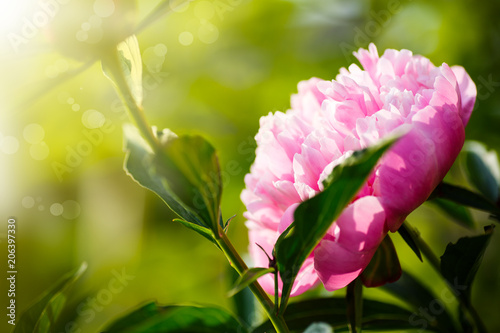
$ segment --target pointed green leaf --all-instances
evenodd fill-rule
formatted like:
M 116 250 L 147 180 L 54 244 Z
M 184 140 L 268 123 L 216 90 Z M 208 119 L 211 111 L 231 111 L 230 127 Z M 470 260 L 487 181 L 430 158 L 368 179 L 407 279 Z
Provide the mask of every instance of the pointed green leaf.
M 407 304 L 415 311 L 411 318 L 412 318 L 412 322 L 418 322 L 423 320 L 427 321 L 425 312 L 420 312 L 419 309 L 427 309 L 432 305 L 439 304 L 439 300 L 427 287 L 420 283 L 417 279 L 407 272 L 403 272 L 399 280 L 393 283 L 387 284 L 381 287 L 381 289 L 391 294 Z M 440 331 L 445 332 L 453 332 L 458 331 L 454 324 L 451 316 L 443 305 L 443 310 L 439 313 L 433 313 L 434 320 L 431 324 Z
M 215 149 L 203 138 L 199 136 L 187 136 L 175 137 L 167 130 L 162 132 L 158 133 L 159 139 L 163 146 L 163 154 L 156 157 L 155 171 L 162 176 L 163 183 L 174 191 L 183 202 L 197 212 L 204 222 L 212 231 L 217 232 L 219 223 L 223 223 L 220 214 L 220 206 L 222 190 L 222 183 L 219 164 Z
M 280 310 L 281 314 L 285 309 L 294 281 L 303 263 L 320 241 L 327 231 L 343 210 L 352 200 L 364 183 L 381 156 L 397 139 L 392 138 L 366 149 L 358 151 L 335 167 L 325 182 L 325 190 L 312 198 L 301 203 L 294 212 L 294 220 L 288 233 L 283 233 L 279 238 L 274 248 L 277 261 L 277 267 L 281 277 L 288 277 L 283 282 Z
M 433 192 L 430 197 L 431 199 L 436 198 L 440 198 L 452 201 L 459 204 L 481 210 L 491 213 L 498 218 L 500 215 L 500 208 L 496 205 L 483 196 L 476 193 L 470 191 L 462 187 L 457 186 L 445 183 L 440 183 Z
M 251 268 L 247 270 L 238 278 L 233 287 L 228 293 L 228 297 L 231 297 L 245 288 L 262 276 L 266 275 L 266 274 L 275 272 L 274 268 L 264 268 L 254 267 L 256 268 Z
M 144 139 L 140 135 L 138 131 L 135 127 L 126 124 L 123 129 L 125 138 L 125 149 L 126 154 L 124 168 L 128 175 L 132 177 L 139 184 L 157 194 L 174 212 L 185 220 L 203 226 L 205 225 L 195 210 L 194 210 L 182 201 L 171 188 L 163 184 L 163 177 L 156 172 L 154 166 L 154 154 Z
M 248 331 L 234 317 L 225 310 L 215 307 L 185 306 L 160 306 L 154 302 L 145 305 L 137 309 L 115 321 L 102 331 L 106 332 L 122 333 L 142 333 L 151 332 L 174 333 L 186 332 L 197 333 L 218 333 L 222 332 L 233 333 L 243 333 Z
M 447 215 L 452 218 L 453 221 L 462 226 L 471 229 L 475 228 L 475 223 L 468 209 L 462 205 L 457 204 L 451 201 L 445 200 L 440 198 L 436 198 L 428 202 L 437 207 Z
M 401 268 L 395 248 L 389 235 L 387 235 L 377 249 L 373 257 L 368 265 L 361 275 L 361 280 L 366 287 L 378 287 L 398 280 L 401 275 Z
M 333 328 L 335 332 L 344 332 L 348 331 L 348 318 L 346 314 L 347 304 L 345 298 L 334 297 L 332 298 L 322 298 L 312 299 L 296 302 L 289 304 L 285 313 L 284 318 L 291 332 L 298 332 L 302 333 L 311 324 L 320 322 L 328 324 Z M 362 323 L 363 331 L 372 331 L 385 332 L 393 330 L 403 330 L 419 328 L 410 324 L 409 320 L 411 312 L 398 306 L 368 299 L 363 299 L 363 310 Z M 265 333 L 275 332 L 271 323 L 266 321 L 251 332 L 254 333 Z M 428 325 L 427 330 L 436 330 L 432 325 Z
M 165 146 L 159 156 L 154 154 L 135 127 L 125 125 L 124 129 L 125 137 L 125 149 L 127 153 L 125 161 L 125 169 L 130 176 L 142 186 L 154 192 L 178 215 L 184 220 L 216 232 L 217 224 L 220 219 L 219 209 L 222 190 L 218 160 L 214 148 L 202 138 L 197 136 L 184 136 L 177 138 L 176 134 L 166 131 L 159 133 L 159 140 Z
M 405 221 L 402 225 L 398 230 L 398 232 L 406 243 L 412 250 L 417 256 L 421 262 L 423 261 L 421 253 L 419 248 L 415 239 L 415 237 L 419 237 L 415 234 L 417 232 Z
M 87 263 L 82 263 L 80 267 L 66 274 L 54 285 L 40 297 L 38 301 L 26 310 L 21 316 L 19 321 L 15 327 L 12 333 L 47 333 L 52 331 L 58 318 L 65 306 L 67 298 L 67 291 L 85 271 L 87 267 Z
M 218 246 L 215 240 L 213 233 L 210 229 L 204 227 L 184 220 L 182 219 L 175 219 L 172 221 L 180 223 L 186 227 L 196 232 L 205 238 L 213 243 Z
M 500 168 L 496 151 L 488 151 L 485 145 L 476 141 L 467 141 L 464 146 L 462 153 L 464 155 L 466 175 L 471 184 L 477 188 L 484 196 L 493 202 L 497 202 L 499 197 L 500 175 Z
M 464 300 L 467 305 L 470 301 L 471 288 L 473 280 L 478 269 L 494 228 L 491 226 L 485 229 L 485 234 L 480 236 L 460 238 L 455 244 L 451 243 L 447 245 L 445 252 L 441 257 L 441 273 L 454 289 L 458 296 Z

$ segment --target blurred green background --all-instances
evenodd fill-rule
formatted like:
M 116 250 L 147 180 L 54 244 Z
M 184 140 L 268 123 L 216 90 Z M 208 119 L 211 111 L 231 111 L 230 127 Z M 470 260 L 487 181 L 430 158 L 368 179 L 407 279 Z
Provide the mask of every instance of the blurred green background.
M 381 54 L 385 48 L 405 48 L 428 57 L 438 66 L 443 62 L 464 66 L 478 87 L 478 100 L 467 130 L 467 138 L 482 141 L 492 148 L 500 149 L 500 44 L 499 1 L 422 1 L 284 0 L 260 1 L 238 0 L 167 1 L 73 0 L 20 0 L 0 3 L 0 200 L 2 253 L 6 253 L 6 219 L 14 215 L 17 220 L 17 297 L 18 315 L 61 275 L 86 260 L 90 267 L 74 290 L 57 332 L 95 332 L 117 315 L 147 300 L 156 299 L 162 303 L 210 303 L 233 309 L 234 304 L 224 296 L 230 285 L 228 264 L 216 248 L 197 235 L 171 221 L 173 216 L 157 197 L 138 186 L 123 171 L 122 124 L 128 121 L 125 110 L 109 80 L 103 75 L 99 59 L 107 48 L 135 31 L 139 40 L 144 68 L 144 108 L 151 124 L 180 133 L 202 134 L 218 149 L 225 180 L 223 210 L 225 219 L 237 214 L 230 226 L 229 237 L 242 253 L 246 252 L 248 241 L 242 215 L 244 208 L 239 199 L 244 177 L 254 157 L 254 136 L 258 129 L 260 116 L 279 110 L 285 111 L 298 82 L 314 76 L 332 80 L 340 69 L 355 61 L 352 52 L 374 41 Z M 493 237 L 473 289 L 473 301 L 491 332 L 500 331 L 500 266 L 496 255 L 500 249 L 498 231 Z M 451 222 L 431 206 L 426 204 L 409 217 L 440 255 L 448 243 L 462 236 L 482 233 L 482 226 L 489 224 L 486 213 L 473 212 L 477 225 L 477 230 L 467 230 Z M 401 241 L 399 235 L 393 235 L 403 267 L 418 276 L 439 294 L 445 287 L 426 263 L 420 263 Z M 460 165 L 453 167 L 453 181 L 465 186 Z M 2 306 L 7 305 L 5 278 L 0 285 Z M 115 276 L 124 274 L 121 289 L 110 286 Z M 375 298 L 387 297 L 375 290 L 366 294 Z M 2 317 L 0 330 L 7 332 L 10 328 Z M 319 288 L 302 297 L 326 293 Z

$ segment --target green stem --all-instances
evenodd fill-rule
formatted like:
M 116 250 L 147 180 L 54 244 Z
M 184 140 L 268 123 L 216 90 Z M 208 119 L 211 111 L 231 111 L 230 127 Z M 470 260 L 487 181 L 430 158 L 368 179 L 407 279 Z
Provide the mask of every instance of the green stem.
M 454 288 L 448 280 L 441 274 L 440 260 L 434 253 L 428 244 L 424 240 L 417 229 L 410 225 L 408 221 L 404 221 L 404 224 L 409 232 L 411 233 L 417 245 L 425 257 L 437 273 L 442 276 L 446 283 L 449 288 L 462 307 L 467 311 L 475 323 L 479 333 L 485 333 L 487 332 L 486 328 L 479 315 L 475 309 L 470 302 L 465 302 L 465 300 L 459 296 Z
M 264 309 L 270 320 L 275 328 L 277 333 L 288 333 L 289 330 L 282 316 L 277 315 L 275 312 L 273 303 L 257 281 L 256 281 L 249 285 L 250 289 Z M 235 249 L 225 233 L 221 230 L 219 230 L 219 234 L 216 238 L 217 243 L 229 261 L 231 265 L 238 273 L 241 276 L 248 268 L 238 253 Z
M 102 59 L 103 63 L 109 71 L 116 85 L 117 91 L 122 99 L 125 103 L 130 117 L 134 122 L 141 133 L 153 150 L 157 153 L 160 149 L 160 145 L 149 124 L 145 116 L 143 108 L 137 104 L 129 87 L 124 76 L 123 71 L 120 65 L 118 52 L 116 48 L 107 52 L 107 56 Z

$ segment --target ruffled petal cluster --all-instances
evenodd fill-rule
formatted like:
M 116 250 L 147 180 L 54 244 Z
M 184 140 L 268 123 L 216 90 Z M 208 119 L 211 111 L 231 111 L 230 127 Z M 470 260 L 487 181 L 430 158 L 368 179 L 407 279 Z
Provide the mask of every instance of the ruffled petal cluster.
M 368 264 L 387 231 L 396 231 L 409 213 L 423 203 L 446 174 L 463 146 L 466 126 L 472 111 L 476 96 L 476 87 L 464 69 L 458 66 L 450 67 L 444 63 L 439 67 L 434 66 L 427 58 L 413 54 L 407 50 L 400 51 L 389 49 L 380 57 L 374 44 L 370 44 L 369 50 L 362 49 L 354 53 L 363 68 L 353 64 L 347 69 L 342 68 L 334 81 L 327 81 L 316 78 L 298 83 L 298 94 L 291 97 L 291 109 L 285 113 L 277 112 L 261 118 L 257 141 L 256 159 L 245 179 L 246 187 L 240 196 L 247 209 L 244 215 L 249 229 L 250 253 L 256 266 L 267 267 L 268 259 L 260 247 L 270 254 L 279 235 L 293 220 L 293 213 L 299 203 L 321 192 L 323 181 L 335 167 L 356 150 L 370 146 L 396 131 L 402 131 L 406 133 L 381 159 L 360 192 L 334 223 L 303 266 L 293 287 L 292 295 L 298 295 L 321 281 L 327 290 L 335 290 L 345 286 L 358 276 Z M 259 281 L 267 292 L 274 293 L 273 276 L 263 276 Z

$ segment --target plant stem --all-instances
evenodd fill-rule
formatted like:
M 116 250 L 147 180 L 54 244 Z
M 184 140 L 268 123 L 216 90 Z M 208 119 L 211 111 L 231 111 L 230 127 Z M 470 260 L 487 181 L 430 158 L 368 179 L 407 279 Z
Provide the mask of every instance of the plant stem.
M 275 328 L 277 333 L 288 333 L 289 330 L 282 316 L 280 316 L 275 312 L 275 308 L 273 303 L 257 281 L 256 281 L 249 285 L 250 289 L 264 309 L 270 320 Z M 221 229 L 216 238 L 217 243 L 229 261 L 231 265 L 238 273 L 241 276 L 248 268 L 226 235 Z
M 151 126 L 149 125 L 145 116 L 143 108 L 137 104 L 129 87 L 124 76 L 123 71 L 120 65 L 118 52 L 116 48 L 107 52 L 107 56 L 102 59 L 103 63 L 109 71 L 116 85 L 117 91 L 122 99 L 125 103 L 130 117 L 134 122 L 141 133 L 153 150 L 157 153 L 160 149 L 160 145 L 156 137 L 153 133 Z
M 458 295 L 455 289 L 447 279 L 441 274 L 440 260 L 434 253 L 428 244 L 424 240 L 421 236 L 419 231 L 415 228 L 409 224 L 409 222 L 405 220 L 404 223 L 407 229 L 412 235 L 412 237 L 423 254 L 437 273 L 442 276 L 446 283 L 449 288 L 462 307 L 467 311 L 474 321 L 479 333 L 485 333 L 487 332 L 486 328 L 479 315 L 475 309 L 470 302 L 465 302 L 465 300 Z

